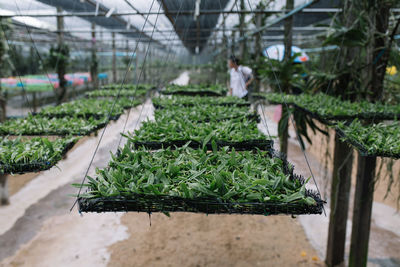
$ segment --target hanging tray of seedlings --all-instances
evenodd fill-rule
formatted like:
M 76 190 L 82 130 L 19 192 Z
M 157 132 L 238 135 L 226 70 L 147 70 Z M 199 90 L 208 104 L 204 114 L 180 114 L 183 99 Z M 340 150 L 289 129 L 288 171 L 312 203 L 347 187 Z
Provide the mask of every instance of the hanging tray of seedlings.
M 203 97 L 197 96 L 193 97 L 187 96 L 174 96 L 170 98 L 153 98 L 152 101 L 155 108 L 159 109 L 164 108 L 168 108 L 172 107 L 173 108 L 178 106 L 185 107 L 190 107 L 204 105 L 228 106 L 245 107 L 249 107 L 250 103 L 242 99 L 235 97 L 230 96 L 220 97 L 207 97 L 201 96 Z
M 310 110 L 296 104 L 292 104 L 296 109 L 319 121 L 324 124 L 328 125 L 332 125 L 337 124 L 333 121 L 348 121 L 350 122 L 356 119 L 363 120 L 383 121 L 384 120 L 393 120 L 400 119 L 400 114 L 388 113 L 375 113 L 365 112 L 348 115 L 323 115 L 313 112 Z
M 177 90 L 171 91 L 165 90 L 167 91 L 159 91 L 164 95 L 174 95 L 193 96 L 209 96 L 220 97 L 225 96 L 225 94 L 218 92 L 206 90 L 195 90 L 191 91 L 183 90 Z
M 147 121 L 142 124 L 141 128 L 127 135 L 128 141 L 136 146 L 144 146 L 150 149 L 158 149 L 171 146 L 181 147 L 187 143 L 194 148 L 199 148 L 206 147 L 211 150 L 213 141 L 217 149 L 226 146 L 232 147 L 238 150 L 250 150 L 257 149 L 269 151 L 273 149 L 273 141 L 268 138 L 258 130 L 257 123 L 253 121 L 243 120 L 231 120 L 227 121 L 194 123 L 182 118 L 177 118 L 173 121 L 168 117 L 156 117 L 156 121 Z
M 288 165 L 280 158 L 261 151 L 245 152 L 229 151 L 226 147 L 221 151 L 207 152 L 184 147 L 177 150 L 168 149 L 151 152 L 141 149 L 133 151 L 128 147 L 124 147 L 121 155 L 112 159 L 107 168 L 97 170 L 97 177 L 93 178 L 89 177 L 86 186 L 87 190 L 78 200 L 80 212 L 144 212 L 148 213 L 157 212 L 193 212 L 211 214 L 257 214 L 264 215 L 287 214 L 322 214 L 323 202 L 317 193 L 306 189 L 307 182 L 301 177 L 294 175 L 292 165 Z
M 70 114 L 72 113 L 57 113 L 53 114 L 49 113 L 32 113 L 33 116 L 37 116 L 46 117 L 50 119 L 55 118 L 59 118 L 72 117 L 89 119 L 93 118 L 94 119 L 99 120 L 104 118 L 108 116 L 106 114 L 88 113 Z M 115 121 L 119 119 L 122 114 L 117 114 L 108 117 L 110 121 Z
M 219 119 L 209 119 L 199 120 L 195 122 L 197 123 L 210 122 L 214 122 L 230 120 L 242 120 L 244 119 L 249 121 L 253 121 L 259 123 L 261 122 L 261 118 L 260 118 L 259 114 L 253 113 L 255 114 L 240 115 L 236 115 L 224 117 L 220 117 Z
M 352 123 L 344 123 L 340 122 L 336 128 L 336 132 L 342 137 L 342 139 L 350 144 L 360 152 L 362 156 L 377 157 L 385 157 L 399 159 L 400 157 L 400 123 L 397 121 L 387 124 L 381 123 L 369 125 L 364 125 L 355 119 Z
M 215 141 L 215 145 L 211 142 L 204 144 L 200 142 L 191 140 L 175 140 L 162 142 L 152 141 L 145 141 L 141 142 L 139 141 L 135 142 L 133 141 L 129 143 L 134 147 L 144 147 L 151 150 L 161 149 L 169 147 L 173 149 L 185 146 L 187 143 L 189 147 L 196 149 L 206 148 L 208 150 L 216 149 L 219 150 L 224 147 L 233 148 L 238 151 L 258 150 L 269 151 L 273 152 L 273 140 L 264 140 L 250 140 L 234 142 L 224 141 Z M 215 146 L 213 149 L 213 145 Z
M 224 103 L 211 103 L 208 105 L 213 105 L 228 106 L 245 107 L 250 107 L 251 104 L 249 103 L 242 103 L 230 102 L 226 102 Z M 169 108 L 169 106 L 167 105 L 165 106 L 153 103 L 154 108 L 156 109 L 160 109 Z M 187 107 L 192 107 L 197 105 L 199 104 L 191 103 L 182 103 L 184 104 L 180 104 L 180 106 Z
M 33 116 L 31 115 L 25 118 L 7 121 L 0 125 L 0 135 L 10 135 L 47 136 L 53 135 L 58 136 L 67 136 L 71 135 L 80 136 L 88 135 L 107 125 L 107 119 L 98 120 L 91 118 L 87 119 L 70 117 L 58 118 L 54 118 L 50 119 L 42 116 Z
M 39 113 L 35 113 L 32 115 L 38 115 L 43 117 L 52 118 L 74 117 L 79 118 L 87 118 L 102 119 L 110 115 L 111 115 L 110 119 L 113 120 L 120 118 L 119 117 L 124 111 L 123 107 L 117 102 L 115 103 L 111 100 L 85 99 L 81 99 L 70 102 L 66 102 L 58 106 L 50 106 L 43 109 Z M 112 109 L 112 114 L 109 113 Z
M 36 138 L 21 141 L 21 137 L 14 140 L 9 140 L 5 138 L 1 141 L 0 146 L 2 153 L 0 157 L 0 174 L 22 174 L 32 172 L 38 172 L 47 170 L 55 166 L 76 143 L 78 139 L 74 138 L 58 139 L 54 141 L 50 141 L 45 138 L 34 137 Z
M 183 86 L 177 85 L 168 85 L 166 89 L 159 92 L 162 94 L 167 95 L 172 95 L 193 96 L 214 96 L 219 97 L 226 96 L 227 90 L 226 88 L 221 86 L 222 85 L 187 85 Z
M 154 115 L 157 120 L 163 119 L 165 117 L 170 120 L 176 120 L 176 118 L 185 119 L 191 122 L 201 123 L 204 122 L 216 122 L 228 120 L 243 120 L 254 121 L 258 123 L 261 121 L 259 114 L 254 112 L 250 112 L 247 107 L 238 107 L 218 106 L 200 105 L 202 106 L 186 107 L 179 107 L 157 110 L 155 111 Z

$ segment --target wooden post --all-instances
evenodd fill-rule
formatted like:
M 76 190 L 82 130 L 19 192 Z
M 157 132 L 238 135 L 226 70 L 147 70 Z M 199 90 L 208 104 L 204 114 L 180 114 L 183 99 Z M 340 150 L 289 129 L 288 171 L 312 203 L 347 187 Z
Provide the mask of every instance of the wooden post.
M 92 30 L 92 43 L 91 60 L 91 64 L 90 71 L 92 80 L 93 88 L 94 89 L 96 90 L 99 89 L 98 74 L 98 63 L 96 51 L 97 50 L 96 45 L 96 24 L 94 23 L 93 22 L 91 26 Z
M 1 82 L 0 85 L 0 122 L 4 122 L 6 120 L 6 116 L 7 108 L 6 110 L 7 100 L 7 96 L 4 94 L 3 93 L 1 86 Z M 0 57 L 1 59 L 1 55 Z
M 287 62 L 291 60 L 292 42 L 292 34 L 293 20 L 293 16 L 291 16 L 285 20 L 284 27 L 284 43 L 285 47 L 284 56 L 284 61 Z M 279 132 L 280 144 L 280 150 L 283 154 L 287 155 L 288 149 L 288 141 L 289 135 L 288 131 L 290 118 L 289 117 L 285 127 L 280 128 Z M 294 7 L 294 0 L 286 0 L 286 9 L 291 11 Z M 289 84 L 283 84 L 283 91 L 286 93 L 291 93 L 291 89 Z M 282 116 L 285 116 L 289 111 L 286 106 L 287 105 L 282 105 Z
M 66 91 L 67 82 L 65 78 L 66 70 L 66 64 L 65 60 L 58 60 L 62 62 L 57 63 L 57 71 L 59 82 L 59 93 L 57 97 L 57 104 L 61 104 L 64 100 L 66 96 L 67 92 Z M 57 35 L 58 53 L 63 53 L 65 48 L 64 45 L 64 17 L 60 16 L 57 16 L 57 31 L 58 29 Z M 57 13 L 60 14 L 62 13 L 62 9 L 59 7 L 57 7 Z
M 7 175 L 3 174 L 0 174 L 0 206 L 3 205 L 8 205 L 9 203 L 8 189 L 7 182 Z
M 335 136 L 334 159 L 334 164 L 332 174 L 331 196 L 330 201 L 330 210 L 331 208 L 328 235 L 328 240 L 326 258 L 325 262 L 329 266 L 335 266 L 341 264 L 344 260 L 346 236 L 346 232 L 350 194 L 353 153 L 353 149 L 347 144 L 340 140 L 340 136 L 336 132 Z
M 359 154 L 358 158 L 357 175 L 353 214 L 352 230 L 349 263 L 349 267 L 367 266 L 368 258 L 368 248 L 371 220 L 373 201 L 374 186 L 376 163 L 376 157 L 363 156 Z M 376 101 L 380 100 L 383 92 L 385 74 L 393 39 L 399 24 L 397 23 L 391 33 L 390 41 L 387 34 L 389 26 L 390 9 L 394 3 L 380 0 L 376 2 L 377 8 L 370 10 L 376 14 L 370 14 L 369 18 L 373 17 L 372 21 L 371 30 L 373 41 L 369 43 L 373 52 L 373 64 L 368 65 L 368 74 L 371 74 L 371 81 L 369 91 L 369 100 Z M 366 124 L 372 123 L 369 120 Z
M 112 70 L 113 82 L 114 84 L 117 83 L 117 78 L 116 61 L 116 51 L 115 36 L 115 32 L 112 32 Z
M 368 248 L 371 219 L 373 200 L 376 157 L 366 157 L 359 155 L 358 158 L 357 177 L 354 204 L 351 242 L 349 262 L 349 267 L 367 266 L 368 256 Z

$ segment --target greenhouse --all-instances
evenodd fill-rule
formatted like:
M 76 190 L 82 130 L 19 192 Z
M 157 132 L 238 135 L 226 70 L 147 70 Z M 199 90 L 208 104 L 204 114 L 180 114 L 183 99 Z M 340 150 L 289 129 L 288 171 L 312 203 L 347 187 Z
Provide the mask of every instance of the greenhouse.
M 395 0 L 29 0 L 0 1 L 0 266 L 362 266 L 400 266 L 400 2 Z

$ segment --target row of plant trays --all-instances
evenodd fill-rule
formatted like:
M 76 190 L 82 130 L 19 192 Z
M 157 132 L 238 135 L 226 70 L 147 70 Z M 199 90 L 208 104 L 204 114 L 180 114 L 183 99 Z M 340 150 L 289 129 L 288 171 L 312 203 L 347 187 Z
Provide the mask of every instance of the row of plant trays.
M 78 198 L 79 212 L 144 212 L 148 213 L 161 212 L 165 213 L 172 212 L 188 212 L 212 214 L 241 214 L 270 215 L 285 214 L 289 215 L 310 214 L 322 214 L 324 201 L 320 197 L 318 193 L 311 190 L 306 190 L 305 197 L 310 197 L 315 201 L 315 205 L 306 205 L 303 203 L 285 203 L 281 201 L 253 202 L 228 202 L 214 197 L 200 198 L 187 198 L 175 196 L 165 195 L 133 194 L 126 196 L 122 195 L 113 197 L 85 198 Z M 210 151 L 224 147 L 228 147 L 237 151 L 246 151 L 259 150 L 268 151 L 267 155 L 270 157 L 277 157 L 282 160 L 282 164 L 283 172 L 290 177 L 291 181 L 299 181 L 300 185 L 304 185 L 305 181 L 303 177 L 295 175 L 284 157 L 273 150 L 273 140 L 248 140 L 240 142 L 235 142 L 217 141 L 204 144 L 200 142 L 187 140 L 178 140 L 167 142 L 137 142 L 130 140 L 127 144 L 131 150 L 142 147 L 151 150 L 156 150 L 163 149 L 168 147 L 174 149 L 185 146 L 197 149 L 206 149 Z M 225 103 L 221 105 L 246 106 L 250 106 L 250 103 L 241 104 L 233 103 Z M 252 115 L 251 119 L 259 119 L 259 116 Z M 154 104 L 155 108 L 165 108 L 165 107 Z M 116 161 L 121 155 L 118 149 Z M 187 104 L 186 106 L 193 106 L 196 104 Z
M 22 174 L 35 172 L 39 172 L 51 169 L 52 167 L 56 165 L 58 161 L 33 161 L 29 163 L 13 164 L 12 165 L 0 163 L 0 168 L 2 174 Z M 62 153 L 62 157 L 64 157 L 70 149 L 72 149 L 75 144 L 76 144 L 78 140 L 76 138 L 75 140 L 68 143 L 65 147 Z

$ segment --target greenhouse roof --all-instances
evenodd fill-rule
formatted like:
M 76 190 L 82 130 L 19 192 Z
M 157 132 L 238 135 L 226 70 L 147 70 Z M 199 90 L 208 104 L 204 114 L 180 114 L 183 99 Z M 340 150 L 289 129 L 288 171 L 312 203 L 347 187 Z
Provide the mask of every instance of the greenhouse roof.
M 144 43 L 150 42 L 179 51 L 183 45 L 191 53 L 201 52 L 211 41 L 221 43 L 224 32 L 230 40 L 233 31 L 238 39 L 238 31 L 239 15 L 244 13 L 247 26 L 246 33 L 250 37 L 261 33 L 263 37 L 263 46 L 282 43 L 283 39 L 283 25 L 287 10 L 284 9 L 285 0 L 274 0 L 263 13 L 269 15 L 262 31 L 255 31 L 252 13 L 261 13 L 256 7 L 262 0 L 245 0 L 245 12 L 239 9 L 240 0 L 189 0 L 185 1 L 179 0 L 78 0 L 24 0 L 12 1 L 0 0 L 1 15 L 12 18 L 20 24 L 24 23 L 33 28 L 33 34 L 41 30 L 41 35 L 35 35 L 34 37 L 45 35 L 44 29 L 50 34 L 56 33 L 56 16 L 63 16 L 65 23 L 64 31 L 90 44 L 91 40 L 92 23 L 96 23 L 96 32 L 100 32 L 102 43 L 109 44 L 114 33 L 117 46 L 122 47 L 126 40 Z M 315 35 L 325 33 L 334 15 L 342 11 L 338 7 L 340 0 L 295 0 L 295 6 L 293 35 L 294 44 L 300 46 L 310 40 L 316 40 Z M 56 6 L 63 9 L 62 14 L 57 14 Z

